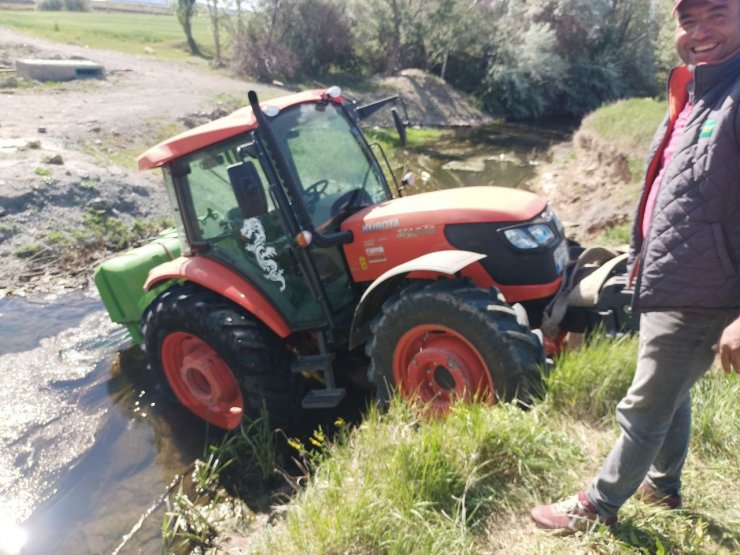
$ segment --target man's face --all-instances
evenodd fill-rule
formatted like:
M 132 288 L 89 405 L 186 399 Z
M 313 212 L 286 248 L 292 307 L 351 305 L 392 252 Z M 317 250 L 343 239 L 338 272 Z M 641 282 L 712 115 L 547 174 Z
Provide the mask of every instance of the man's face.
M 719 62 L 740 48 L 740 0 L 729 0 L 721 5 L 704 0 L 684 0 L 676 11 L 677 15 L 676 46 L 679 55 L 686 64 L 693 65 Z

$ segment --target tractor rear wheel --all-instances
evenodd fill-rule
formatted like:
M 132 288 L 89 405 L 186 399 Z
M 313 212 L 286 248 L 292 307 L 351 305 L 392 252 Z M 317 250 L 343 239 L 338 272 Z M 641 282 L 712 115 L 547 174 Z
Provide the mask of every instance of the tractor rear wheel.
M 416 283 L 386 301 L 371 327 L 372 337 L 366 349 L 371 361 L 367 377 L 376 385 L 378 397 L 386 403 L 395 390 L 404 398 L 420 400 L 443 412 L 455 398 L 480 399 L 489 402 L 518 400 L 521 404 L 528 404 L 541 387 L 541 373 L 545 359 L 541 343 L 529 329 L 517 321 L 516 311 L 500 299 L 494 291 L 486 291 L 467 281 L 456 280 Z
M 150 366 L 167 394 L 174 397 L 189 410 L 202 419 L 220 428 L 231 429 L 238 427 L 244 417 L 254 419 L 260 416 L 264 403 L 272 427 L 288 427 L 300 408 L 301 381 L 290 369 L 291 356 L 276 336 L 249 313 L 215 293 L 191 284 L 171 287 L 155 299 L 143 317 L 143 333 Z

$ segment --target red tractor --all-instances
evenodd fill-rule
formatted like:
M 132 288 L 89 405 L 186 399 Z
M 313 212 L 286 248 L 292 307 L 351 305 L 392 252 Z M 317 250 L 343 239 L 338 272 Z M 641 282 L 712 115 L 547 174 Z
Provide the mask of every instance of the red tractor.
M 301 407 L 335 407 L 345 394 L 334 375 L 345 370 L 340 361 L 349 353 L 368 355 L 367 376 L 382 400 L 395 391 L 443 410 L 455 398 L 479 398 L 486 401 L 528 399 L 538 387 L 545 357 L 541 340 L 529 328 L 539 327 L 544 307 L 560 288 L 570 253 L 560 222 L 542 198 L 521 190 L 482 186 L 402 196 L 403 183 L 394 194 L 377 159 L 358 122 L 393 98 L 358 108 L 334 87 L 286 96 L 260 104 L 254 92 L 249 93 L 250 106 L 160 143 L 139 157 L 139 169 L 162 168 L 177 228 L 149 244 L 104 262 L 96 271 L 96 283 L 112 319 L 127 325 L 135 341 L 145 345 L 151 368 L 184 406 L 213 425 L 231 430 L 266 407 L 273 425 L 287 425 Z M 404 129 L 394 108 L 393 117 L 403 138 Z M 323 385 L 307 389 L 306 377 Z

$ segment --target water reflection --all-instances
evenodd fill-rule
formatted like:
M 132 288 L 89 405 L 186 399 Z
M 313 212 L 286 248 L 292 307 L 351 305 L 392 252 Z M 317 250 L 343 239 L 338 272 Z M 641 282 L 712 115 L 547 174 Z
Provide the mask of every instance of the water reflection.
M 568 139 L 575 125 L 569 120 L 550 120 L 533 125 L 526 123 L 499 123 L 476 128 L 466 128 L 445 131 L 439 139 L 421 147 L 407 150 L 400 158 L 406 170 L 417 172 L 417 184 L 411 192 L 418 192 L 466 186 L 491 185 L 522 188 L 534 176 L 537 166 L 547 159 L 549 149 L 553 144 Z
M 163 402 L 147 378 L 145 358 L 138 348 L 127 348 L 126 337 L 109 319 L 96 301 L 92 312 L 80 320 L 76 314 L 66 330 L 50 338 L 59 319 L 79 298 L 62 298 L 36 312 L 17 300 L 12 307 L 0 303 L 0 309 L 16 320 L 24 313 L 35 336 L 23 340 L 38 346 L 25 352 L 13 352 L 0 356 L 0 432 L 5 448 L 0 454 L 0 506 L 9 516 L 1 519 L 9 529 L 0 531 L 5 543 L 0 552 L 18 551 L 20 535 L 13 541 L 14 525 L 22 522 L 19 534 L 29 534 L 21 553 L 111 553 L 121 542 L 122 537 L 166 490 L 174 476 L 187 471 L 193 459 L 201 454 L 207 432 L 202 424 L 176 405 Z M 118 553 L 159 552 L 161 544 L 160 534 L 162 514 L 153 516 Z
M 80 322 L 84 316 L 102 305 L 97 297 L 79 291 L 62 295 L 51 295 L 38 299 L 31 299 L 23 297 L 8 297 L 0 299 L 0 355 L 28 350 L 37 346 L 42 338 L 52 336 Z M 49 307 L 53 303 L 56 307 L 50 311 Z

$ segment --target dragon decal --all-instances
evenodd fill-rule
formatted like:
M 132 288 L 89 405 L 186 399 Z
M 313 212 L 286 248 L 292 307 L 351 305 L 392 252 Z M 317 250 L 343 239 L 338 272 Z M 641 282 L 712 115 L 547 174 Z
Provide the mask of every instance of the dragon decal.
M 247 241 L 246 250 L 252 253 L 255 257 L 258 264 L 263 271 L 266 279 L 281 283 L 280 292 L 284 291 L 286 287 L 286 282 L 284 276 L 284 272 L 272 258 L 277 255 L 274 248 L 265 246 L 266 240 L 266 236 L 264 228 L 259 218 L 253 217 L 244 220 L 240 233 Z

